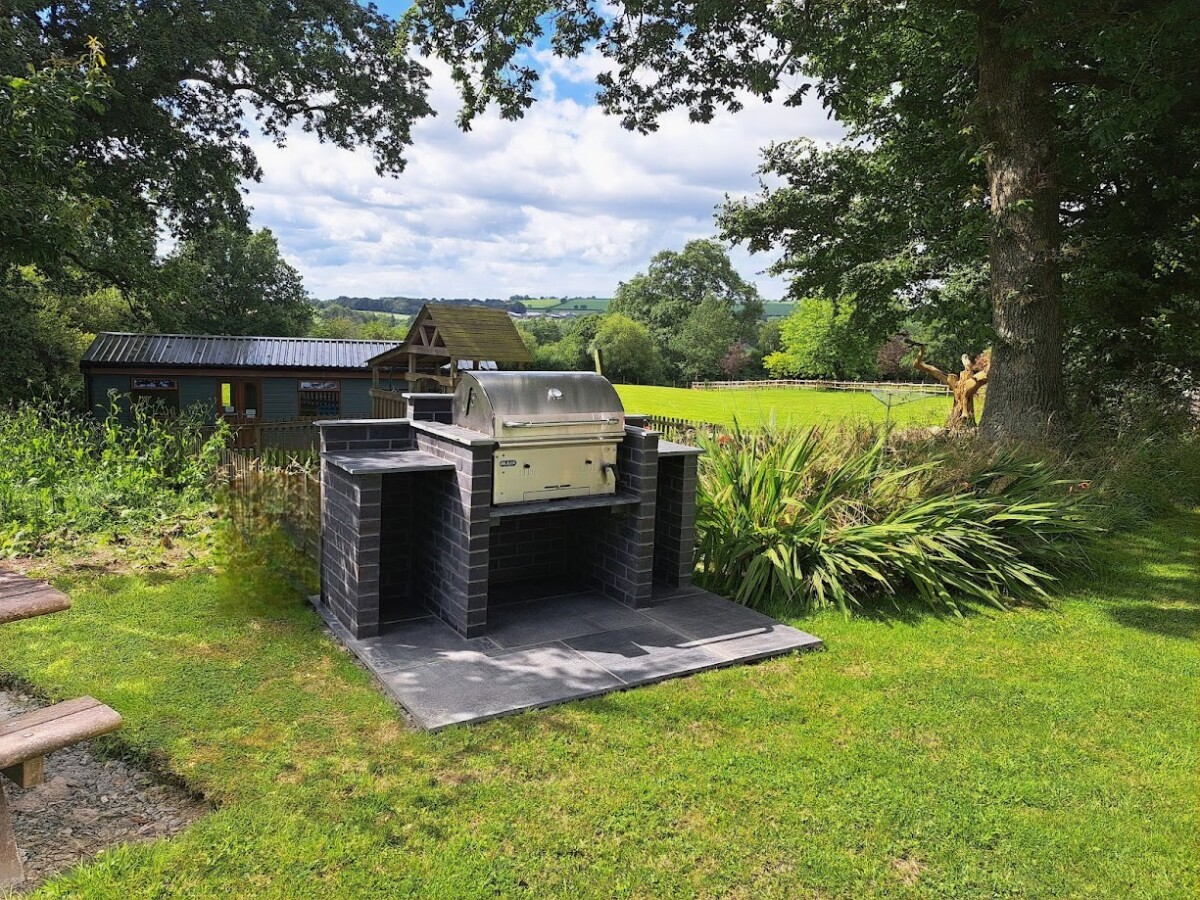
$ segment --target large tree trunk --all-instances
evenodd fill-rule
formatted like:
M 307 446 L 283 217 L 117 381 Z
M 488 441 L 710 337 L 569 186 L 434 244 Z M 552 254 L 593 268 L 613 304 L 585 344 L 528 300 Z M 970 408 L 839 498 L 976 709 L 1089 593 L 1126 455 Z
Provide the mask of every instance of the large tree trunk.
M 1068 426 L 1062 360 L 1063 346 L 1062 280 L 1059 265 L 1060 245 L 1059 194 L 1052 136 L 1055 127 L 1050 77 L 1038 67 L 1031 52 L 1011 39 L 1020 18 L 995 0 L 981 5 L 979 13 L 979 102 L 983 128 L 992 217 L 990 241 L 991 294 L 996 341 L 993 347 L 991 372 L 981 431 L 991 438 L 1039 441 L 1058 438 Z

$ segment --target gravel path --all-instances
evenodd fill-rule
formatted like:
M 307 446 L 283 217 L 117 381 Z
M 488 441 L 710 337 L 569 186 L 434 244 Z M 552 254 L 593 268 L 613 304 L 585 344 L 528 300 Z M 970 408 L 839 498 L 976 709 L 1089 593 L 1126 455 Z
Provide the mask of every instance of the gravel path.
M 103 759 L 93 754 L 86 742 L 46 756 L 44 784 L 24 790 L 5 779 L 4 786 L 12 816 L 17 844 L 24 863 L 26 880 L 18 890 L 30 890 L 47 877 L 89 859 L 105 849 L 125 842 L 150 840 L 180 832 L 210 809 L 206 803 L 149 772 L 119 760 Z M 0 691 L 0 719 L 45 704 L 14 691 Z

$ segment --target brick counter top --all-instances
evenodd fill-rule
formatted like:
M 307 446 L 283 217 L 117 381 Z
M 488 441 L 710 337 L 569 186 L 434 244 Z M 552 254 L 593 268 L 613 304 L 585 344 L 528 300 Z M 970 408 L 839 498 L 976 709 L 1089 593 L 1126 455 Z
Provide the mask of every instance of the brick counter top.
M 415 450 L 399 450 L 395 451 L 330 452 L 320 454 L 323 460 L 351 475 L 376 475 L 430 471 L 440 471 L 455 470 L 455 462 L 431 454 Z

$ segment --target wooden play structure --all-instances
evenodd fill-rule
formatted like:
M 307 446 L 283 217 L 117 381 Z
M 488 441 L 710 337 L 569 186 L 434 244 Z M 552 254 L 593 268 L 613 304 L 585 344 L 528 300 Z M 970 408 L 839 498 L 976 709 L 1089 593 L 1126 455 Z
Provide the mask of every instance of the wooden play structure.
M 532 356 L 506 310 L 497 308 L 429 303 L 417 315 L 404 341 L 400 346 L 377 355 L 369 361 L 373 376 L 371 392 L 373 416 L 377 418 L 399 418 L 406 415 L 407 405 L 403 393 L 451 393 L 456 388 L 460 371 L 532 363 Z

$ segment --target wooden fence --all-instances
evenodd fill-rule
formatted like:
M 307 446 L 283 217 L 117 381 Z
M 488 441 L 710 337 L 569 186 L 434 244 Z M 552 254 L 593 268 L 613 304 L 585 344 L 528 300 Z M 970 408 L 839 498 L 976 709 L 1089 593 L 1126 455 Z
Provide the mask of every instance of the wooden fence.
M 220 472 L 221 483 L 218 492 L 221 506 L 235 527 L 249 531 L 274 523 L 279 524 L 299 549 L 315 562 L 319 562 L 321 545 L 320 523 L 321 495 L 320 472 L 312 464 L 294 460 L 286 465 L 274 465 L 246 450 L 231 450 L 226 452 Z
M 684 443 L 695 444 L 699 436 L 703 434 L 711 437 L 726 432 L 726 426 L 715 423 L 697 421 L 654 415 L 645 415 L 636 417 L 644 422 L 645 426 L 659 432 L 668 440 Z
M 891 390 L 944 394 L 949 392 L 949 387 L 936 383 L 912 382 L 873 382 L 789 379 L 738 381 L 696 381 L 691 383 L 691 389 L 700 390 L 725 390 L 793 387 L 826 390 L 856 391 Z

